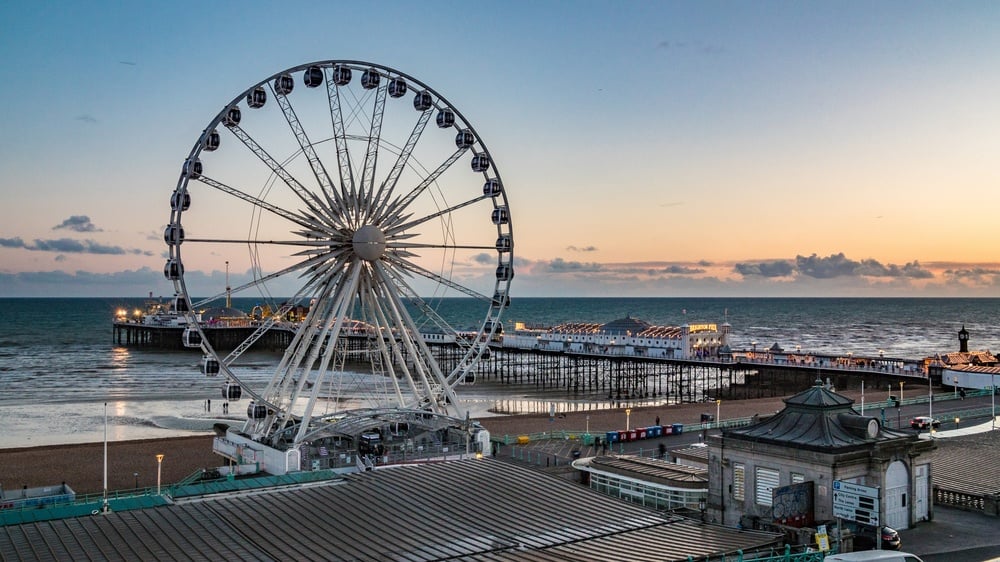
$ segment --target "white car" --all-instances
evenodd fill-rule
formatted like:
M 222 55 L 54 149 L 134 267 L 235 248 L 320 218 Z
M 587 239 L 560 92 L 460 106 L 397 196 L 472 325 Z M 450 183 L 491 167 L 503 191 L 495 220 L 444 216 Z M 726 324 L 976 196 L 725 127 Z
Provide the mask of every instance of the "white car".
M 875 550 L 867 551 L 855 552 L 831 555 L 824 558 L 824 562 L 923 562 L 919 556 L 905 552 Z

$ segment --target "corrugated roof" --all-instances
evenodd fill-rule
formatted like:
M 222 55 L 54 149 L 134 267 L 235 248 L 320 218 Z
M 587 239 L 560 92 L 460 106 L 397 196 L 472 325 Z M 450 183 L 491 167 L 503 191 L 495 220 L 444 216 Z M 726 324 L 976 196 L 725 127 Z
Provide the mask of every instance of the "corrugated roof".
M 677 464 L 663 460 L 639 457 L 630 455 L 624 456 L 602 456 L 591 459 L 588 465 L 595 470 L 601 470 L 617 474 L 627 475 L 647 481 L 661 483 L 681 488 L 708 489 L 708 473 L 706 469 Z
M 684 560 L 722 552 L 748 551 L 782 543 L 780 535 L 720 527 L 668 515 L 605 496 L 566 480 L 492 458 L 396 467 L 349 475 L 342 480 L 290 489 L 264 490 L 223 497 L 209 497 L 165 507 L 71 519 L 0 527 L 0 548 L 5 560 L 119 559 L 124 560 L 178 559 L 201 560 L 376 560 L 380 561 L 481 560 L 606 560 L 612 551 L 617 558 L 639 561 Z

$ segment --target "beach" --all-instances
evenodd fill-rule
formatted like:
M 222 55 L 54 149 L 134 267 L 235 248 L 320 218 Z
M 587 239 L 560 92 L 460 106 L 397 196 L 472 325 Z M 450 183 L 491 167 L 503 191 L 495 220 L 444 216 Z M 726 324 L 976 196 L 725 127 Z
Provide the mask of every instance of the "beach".
M 137 481 L 140 488 L 156 486 L 157 470 L 156 454 L 164 454 L 160 476 L 162 485 L 167 485 L 181 480 L 195 471 L 222 465 L 223 459 L 212 452 L 212 434 L 163 438 L 108 441 L 108 490 L 123 490 L 135 488 Z M 100 493 L 103 489 L 104 442 L 92 442 L 61 445 L 0 449 L 0 485 L 7 491 L 24 487 L 30 488 L 57 485 L 65 482 L 78 494 Z M 624 408 L 559 414 L 551 418 L 545 414 L 532 414 L 486 417 L 478 421 L 496 437 L 565 430 L 583 431 L 588 425 L 591 434 L 602 434 L 607 431 L 624 429 L 626 422 Z M 698 424 L 702 413 L 716 414 L 716 403 L 690 403 L 666 406 L 633 407 L 629 416 L 630 427 L 652 426 L 658 416 L 662 424 L 673 423 Z M 781 397 L 724 401 L 719 406 L 721 418 L 728 419 L 770 414 L 784 407 Z M 844 394 L 859 402 L 861 393 L 849 391 Z

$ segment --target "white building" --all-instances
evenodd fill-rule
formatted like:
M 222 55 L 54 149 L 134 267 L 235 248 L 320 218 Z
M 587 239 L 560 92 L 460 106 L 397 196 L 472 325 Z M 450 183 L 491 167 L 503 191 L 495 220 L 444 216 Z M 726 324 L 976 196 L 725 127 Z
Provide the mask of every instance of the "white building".
M 530 329 L 519 323 L 514 330 L 504 335 L 504 347 L 602 355 L 616 355 L 679 359 L 717 358 L 722 348 L 727 348 L 731 325 L 725 322 L 720 327 L 713 323 L 687 324 L 680 326 L 655 326 L 642 320 L 627 316 L 604 324 L 580 322 L 566 323 L 547 329 Z

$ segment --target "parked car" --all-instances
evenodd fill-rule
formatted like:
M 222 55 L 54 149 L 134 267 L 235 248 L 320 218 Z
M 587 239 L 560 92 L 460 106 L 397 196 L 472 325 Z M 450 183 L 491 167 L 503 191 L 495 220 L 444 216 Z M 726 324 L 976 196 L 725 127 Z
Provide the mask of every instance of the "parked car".
M 878 548 L 878 543 L 875 527 L 866 527 L 860 527 L 854 538 L 854 551 L 871 550 Z M 882 526 L 880 530 L 881 534 L 881 550 L 901 550 L 901 540 L 898 532 L 893 528 L 886 526 Z
M 824 562 L 922 562 L 920 557 L 911 553 L 888 551 L 868 551 L 866 552 L 855 552 L 831 555 L 824 558 Z
M 941 424 L 940 420 L 927 416 L 919 416 L 911 419 L 910 424 L 911 428 L 916 429 L 920 429 L 939 428 Z

